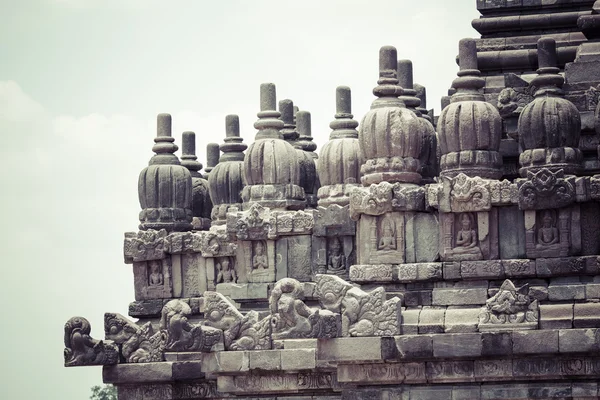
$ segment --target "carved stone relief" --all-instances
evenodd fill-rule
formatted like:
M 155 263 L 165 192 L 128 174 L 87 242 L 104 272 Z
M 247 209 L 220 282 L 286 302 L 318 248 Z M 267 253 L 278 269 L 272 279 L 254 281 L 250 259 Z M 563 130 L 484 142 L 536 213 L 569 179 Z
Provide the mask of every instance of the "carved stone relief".
M 561 208 L 563 209 L 529 210 L 524 212 L 526 247 L 527 256 L 532 258 L 547 257 L 564 257 L 569 255 L 571 246 L 570 239 L 572 214 L 570 208 Z
M 190 323 L 188 319 L 192 312 L 190 306 L 182 300 L 175 299 L 170 301 L 162 308 L 160 325 L 161 330 L 165 330 L 167 336 L 166 351 L 190 351 L 209 352 L 217 345 L 222 342 L 222 331 L 218 329 L 203 326 Z
M 559 170 L 555 173 L 545 167 L 536 172 L 527 171 L 527 180 L 518 180 L 519 192 L 519 208 L 523 210 L 535 210 L 564 207 L 569 205 L 576 200 L 576 196 L 574 184 L 574 177 L 565 177 L 563 170 Z
M 215 260 L 217 273 L 216 279 L 216 283 L 237 283 L 238 277 L 235 268 L 235 257 L 220 257 Z
M 496 259 L 499 255 L 498 222 L 498 212 L 497 208 L 493 208 L 488 212 L 440 213 L 441 244 L 442 258 L 445 261 L 473 261 L 486 259 Z
M 238 254 L 234 265 L 237 277 L 237 283 L 244 283 L 248 282 L 255 283 L 275 282 L 275 241 L 256 240 L 254 241 L 242 241 L 238 242 Z
M 134 232 L 129 232 L 125 233 L 124 248 L 125 263 L 130 263 L 140 261 L 155 260 L 165 258 L 165 240 L 167 236 L 167 232 L 164 228 L 158 231 L 150 229 L 149 230 Z
M 133 363 L 156 362 L 163 361 L 163 354 L 165 349 L 167 337 L 164 331 L 155 332 L 150 322 L 140 326 L 131 321 L 127 318 L 117 313 L 105 313 L 104 320 L 105 337 L 110 340 L 114 341 L 120 348 L 122 357 L 126 363 Z
M 271 314 L 272 338 L 277 339 L 318 338 L 333 338 L 339 336 L 340 326 L 340 316 L 330 311 L 310 308 L 304 302 L 303 284 L 294 279 L 288 278 L 284 278 L 277 283 L 271 293 L 269 303 Z
M 93 339 L 90 335 L 91 331 L 91 326 L 88 320 L 82 317 L 73 317 L 67 321 L 64 327 L 64 342 L 65 346 L 64 353 L 64 367 L 95 365 L 109 365 L 118 363 L 119 354 L 117 346 L 111 341 L 105 341 Z
M 508 279 L 504 281 L 497 293 L 486 301 L 486 305 L 480 310 L 478 329 L 481 331 L 489 330 L 538 329 L 539 309 L 538 301 L 533 299 L 529 295 L 529 286 L 525 285 L 517 289 L 512 282 Z
M 173 294 L 172 272 L 171 257 L 161 259 L 142 262 L 134 262 L 133 267 L 135 286 L 136 300 L 141 300 L 165 298 L 170 298 Z
M 357 246 L 360 246 L 358 253 L 358 260 L 359 264 L 400 264 L 405 262 L 405 226 L 404 213 L 400 212 L 392 212 L 376 217 L 367 215 L 363 215 L 359 221 L 358 226 Z
M 342 315 L 342 336 L 379 336 L 400 335 L 401 298 L 396 297 L 386 300 L 386 294 L 384 289 L 380 287 L 370 292 L 365 292 L 360 289 L 336 276 L 330 275 L 317 275 L 317 293 L 321 306 L 325 309 Z

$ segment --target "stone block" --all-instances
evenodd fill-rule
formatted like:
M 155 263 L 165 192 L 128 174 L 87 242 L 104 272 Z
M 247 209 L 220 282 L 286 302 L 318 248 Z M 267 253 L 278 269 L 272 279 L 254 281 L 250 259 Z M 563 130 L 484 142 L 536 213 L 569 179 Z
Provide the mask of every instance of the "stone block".
M 131 302 L 129 305 L 129 310 L 128 312 L 129 316 L 136 318 L 141 317 L 145 317 L 160 316 L 163 307 L 165 303 L 164 299 L 153 299 L 149 300 L 144 300 Z
M 404 293 L 404 304 L 408 307 L 431 305 L 432 303 L 432 290 L 411 290 Z
M 249 351 L 249 368 L 252 370 L 256 369 L 267 370 L 281 370 L 281 350 L 263 350 L 261 351 Z
M 538 277 L 546 277 L 570 275 L 579 275 L 585 270 L 586 262 L 584 258 L 580 257 L 567 257 L 563 258 L 540 258 L 536 259 L 536 273 Z
M 439 259 L 439 241 L 438 237 L 439 233 L 439 224 L 437 215 L 433 213 L 414 213 L 414 230 L 413 234 L 414 240 L 415 262 L 420 263 L 425 263 L 432 262 Z M 406 240 L 410 240 L 408 236 Z
M 382 359 L 381 344 L 381 337 L 345 337 L 339 338 L 318 340 L 317 357 L 317 361 L 327 361 L 331 360 L 340 361 L 377 361 Z
M 204 373 L 202 370 L 202 361 L 187 361 L 183 362 L 179 362 L 173 363 L 172 370 L 172 375 L 174 380 L 188 380 L 199 379 L 204 378 Z
M 573 303 L 569 304 L 544 304 L 540 305 L 540 329 L 556 329 L 571 328 L 573 323 Z
M 512 332 L 484 332 L 481 334 L 482 340 L 482 356 L 511 356 L 513 343 L 512 342 Z
M 316 368 L 316 349 L 295 349 L 291 350 L 281 350 L 281 370 L 305 370 L 307 369 L 312 370 Z
M 459 382 L 461 383 L 474 381 L 474 362 L 470 360 L 466 360 L 464 361 L 432 361 L 426 363 L 426 371 L 428 383 L 446 383 Z
M 484 261 L 463 261 L 460 263 L 461 269 L 460 273 L 463 279 L 504 279 L 504 269 L 500 260 L 486 260 Z
M 535 261 L 527 259 L 515 259 L 511 260 L 502 260 L 502 264 L 505 274 L 507 278 L 516 278 L 525 277 L 536 276 Z
M 419 315 L 418 330 L 418 334 L 435 333 L 444 333 L 444 326 L 445 308 L 431 307 L 427 306 L 422 308 Z
M 456 280 L 461 279 L 460 270 L 460 262 L 443 262 L 442 264 L 443 272 L 443 276 L 444 280 Z
M 585 286 L 586 299 L 600 299 L 600 284 L 596 283 L 587 283 Z
M 312 273 L 311 258 L 311 235 L 298 235 L 296 236 L 291 236 L 287 238 L 288 243 L 287 246 L 288 257 L 287 255 L 288 265 L 288 277 L 296 279 L 302 282 L 310 281 Z
M 459 289 L 444 289 L 434 288 L 432 294 L 432 305 L 437 306 L 460 305 L 484 305 L 487 299 L 487 288 Z
M 434 357 L 439 358 L 480 357 L 482 353 L 482 346 L 481 335 L 478 333 L 466 333 L 448 334 L 441 335 L 433 335 L 433 349 Z
M 550 285 L 548 288 L 548 297 L 550 301 L 580 300 L 585 300 L 585 285 L 580 284 L 578 285 L 573 285 L 565 284 L 563 285 Z
M 524 219 L 523 212 L 518 209 L 518 206 L 511 206 L 507 207 L 498 207 L 498 216 L 501 228 L 498 232 L 498 236 L 500 256 L 501 259 L 516 259 L 525 257 L 525 233 L 523 228 L 524 224 Z
M 543 301 L 548 300 L 548 290 L 547 286 L 530 286 L 529 291 L 529 296 L 539 301 Z
M 403 359 L 428 358 L 433 357 L 433 343 L 432 341 L 433 335 L 404 335 L 395 337 L 395 343 L 397 348 L 398 358 Z
M 537 399 L 544 400 L 553 398 L 562 399 L 571 398 L 570 383 L 529 383 L 493 384 L 482 384 L 481 389 L 481 400 L 513 399 Z
M 287 350 L 300 349 L 317 349 L 317 339 L 285 339 L 283 340 L 277 340 L 273 341 L 274 345 L 278 344 L 278 348 Z
M 573 326 L 576 328 L 591 328 L 600 327 L 600 303 L 576 303 L 574 306 L 574 313 Z
M 120 364 L 108 366 L 103 366 L 103 382 L 112 384 L 129 383 L 164 382 L 168 382 L 173 379 L 172 372 L 173 362 L 153 362 L 151 363 L 140 363 Z
M 485 359 L 483 360 L 475 360 L 474 365 L 475 377 L 477 381 L 492 381 L 513 380 L 513 363 L 511 359 Z
M 401 317 L 401 333 L 404 335 L 416 334 L 420 332 L 418 332 L 419 319 L 421 311 L 421 308 L 407 308 L 402 310 Z
M 526 357 L 528 358 L 517 358 L 513 359 L 513 373 L 515 380 L 520 380 L 529 379 L 533 380 L 540 379 L 549 380 L 562 378 L 563 372 L 561 366 L 561 362 L 557 362 L 556 358 L 553 357 L 547 358 Z
M 367 383 L 372 385 L 377 384 L 387 384 L 400 382 L 409 384 L 414 383 L 426 383 L 425 368 L 425 362 L 416 362 L 414 363 L 404 363 L 348 364 L 340 364 L 337 369 L 338 381 L 342 383 L 350 383 L 354 384 Z
M 598 382 L 573 382 L 571 386 L 572 386 L 572 390 L 573 400 L 594 399 L 598 398 Z
M 527 331 L 512 331 L 513 350 L 513 354 L 531 354 L 554 353 L 558 353 L 559 350 L 558 345 L 558 330 L 531 330 Z
M 465 307 L 455 306 L 451 306 L 446 309 L 444 327 L 446 333 L 462 333 L 477 332 L 478 318 L 480 310 L 479 308 Z
M 561 329 L 559 332 L 559 349 L 560 353 L 583 353 L 596 352 L 600 350 L 600 331 L 597 329 Z
M 216 353 L 217 367 L 219 372 L 241 372 L 248 371 L 250 367 L 249 360 L 249 352 L 243 351 L 224 351 Z
M 425 400 L 452 399 L 452 386 L 433 386 L 431 387 L 414 387 L 410 388 L 410 399 Z
M 480 385 L 456 385 L 452 387 L 452 400 L 476 400 L 480 399 Z

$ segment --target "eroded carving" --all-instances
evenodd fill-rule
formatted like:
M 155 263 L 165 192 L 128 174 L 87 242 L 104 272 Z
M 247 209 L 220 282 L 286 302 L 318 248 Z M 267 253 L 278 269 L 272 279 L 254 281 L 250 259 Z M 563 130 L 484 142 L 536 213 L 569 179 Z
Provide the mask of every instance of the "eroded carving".
M 524 107 L 533 100 L 532 90 L 527 86 L 523 87 L 508 87 L 502 90 L 498 96 L 497 108 L 502 118 L 505 119 L 509 117 L 518 117 L 521 113 Z
M 452 250 L 454 256 L 459 256 L 463 259 L 480 259 L 483 257 L 479 246 L 478 245 L 478 240 L 475 216 L 471 213 L 462 213 L 457 215 L 457 222 L 454 224 L 456 232 L 455 239 L 455 245 Z
M 205 303 L 205 319 L 204 324 L 222 330 L 224 339 L 224 345 L 226 350 L 263 350 L 271 348 L 271 340 L 270 335 L 271 331 L 270 316 L 260 320 L 257 312 L 253 310 L 243 316 L 228 299 L 220 293 L 208 291 L 204 293 Z
M 125 234 L 124 247 L 124 255 L 126 263 L 141 261 L 154 260 L 165 258 L 165 240 L 167 236 L 167 231 L 164 229 L 159 230 L 147 229 L 149 230 L 134 232 L 129 232 Z
M 167 334 L 167 338 L 166 351 L 189 351 L 210 352 L 213 347 L 222 341 L 222 331 L 218 329 L 193 324 L 187 321 L 192 312 L 190 306 L 182 300 L 175 299 L 170 301 L 162 308 L 160 325 L 161 330 L 165 330 Z
M 518 329 L 537 329 L 539 316 L 539 308 L 538 301 L 531 298 L 528 293 L 529 287 L 527 284 L 517 289 L 512 282 L 507 279 L 503 283 L 497 293 L 486 301 L 486 305 L 482 307 L 479 316 L 479 330 Z
M 325 309 L 335 313 L 342 313 L 342 336 L 384 336 L 400 334 L 400 326 L 401 300 L 397 296 L 387 300 L 384 288 L 380 287 L 370 292 L 365 292 L 336 276 L 330 275 L 317 275 L 317 293 L 320 303 Z
M 155 332 L 150 322 L 140 326 L 136 324 L 120 314 L 114 313 L 105 313 L 104 320 L 105 337 L 110 340 L 114 341 L 120 348 L 123 359 L 128 363 L 133 363 L 156 362 L 163 361 L 163 356 L 166 344 L 166 333 L 162 331 Z
M 237 272 L 236 272 L 233 259 L 229 257 L 222 257 L 217 260 L 216 264 L 217 270 L 217 274 L 216 283 L 236 283 L 238 279 Z
M 285 278 L 277 282 L 271 293 L 269 304 L 271 313 L 272 335 L 274 339 L 301 338 L 330 338 L 337 337 L 340 328 L 339 314 L 335 314 L 330 311 L 310 308 L 304 302 L 303 284 L 296 280 L 291 278 Z
M 93 339 L 90 335 L 91 331 L 91 326 L 88 320 L 82 317 L 73 317 L 67 321 L 64 327 L 64 342 L 65 346 L 64 355 L 64 363 L 65 367 L 77 366 L 100 365 L 108 365 L 117 364 L 119 359 L 117 346 L 112 342 Z
M 389 215 L 379 220 L 378 235 L 378 250 L 396 250 L 397 246 L 396 239 L 396 226 L 394 221 Z
M 573 184 L 565 175 L 563 169 L 553 172 L 545 167 L 536 172 L 527 171 L 527 179 L 519 181 L 519 205 L 520 209 L 525 210 L 558 208 L 567 206 L 574 202 L 576 198 L 575 189 Z
M 327 273 L 336 275 L 341 276 L 347 276 L 347 261 L 346 257 L 343 252 L 343 247 L 342 243 L 338 237 L 328 238 L 327 245 Z

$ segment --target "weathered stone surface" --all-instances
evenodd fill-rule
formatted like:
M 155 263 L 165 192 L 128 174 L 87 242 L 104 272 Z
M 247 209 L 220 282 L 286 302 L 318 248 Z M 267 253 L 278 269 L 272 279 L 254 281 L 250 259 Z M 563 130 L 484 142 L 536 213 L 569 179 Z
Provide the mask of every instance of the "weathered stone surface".
M 444 321 L 446 309 L 437 307 L 423 307 L 419 315 L 418 330 L 418 334 L 435 333 L 444 333 Z
M 137 364 L 125 364 L 103 367 L 103 382 L 108 383 L 116 384 L 125 383 L 168 382 L 173 379 L 173 367 L 174 363 L 170 362 L 151 362 L 153 363 Z
M 596 352 L 600 350 L 600 341 L 599 343 L 600 335 L 598 329 L 561 329 L 559 332 L 559 349 L 560 353 L 585 353 Z
M 474 381 L 474 361 L 432 361 L 426 363 L 427 382 L 436 383 L 463 382 L 470 382 Z
M 433 355 L 433 335 L 420 334 L 422 335 L 404 335 L 395 337 L 395 341 L 398 352 L 398 356 L 400 359 L 431 358 Z
M 510 359 L 492 359 L 494 360 L 487 359 L 485 360 L 475 360 L 474 366 L 475 372 L 475 377 L 477 381 L 494 381 L 513 380 L 513 361 Z
M 364 337 L 362 338 L 338 338 L 318 341 L 317 356 L 317 360 L 358 361 L 376 361 L 382 359 L 381 348 L 381 337 Z
M 163 361 L 163 354 L 165 350 L 167 337 L 166 333 L 161 331 L 155 332 L 150 321 L 141 326 L 137 325 L 120 314 L 112 313 L 105 313 L 104 318 L 104 323 L 105 337 L 115 343 L 119 346 L 121 355 L 125 361 L 130 363 L 149 362 L 158 362 Z
M 73 317 L 67 321 L 64 327 L 64 343 L 65 347 L 64 354 L 64 367 L 94 365 L 109 365 L 118 363 L 119 357 L 119 353 L 116 344 L 111 341 L 103 341 L 94 339 L 90 336 L 91 330 L 91 326 L 88 320 L 82 317 Z
M 510 280 L 505 280 L 496 294 L 486 301 L 486 305 L 482 307 L 479 316 L 478 328 L 480 331 L 489 330 L 520 329 L 535 329 L 538 327 L 539 315 L 539 305 L 537 300 L 532 299 L 529 295 L 529 289 L 527 284 L 517 289 Z
M 265 350 L 261 351 L 252 351 L 248 352 L 249 358 L 249 368 L 252 370 L 258 369 L 261 370 L 281 370 L 281 350 Z
M 338 367 L 338 381 L 343 383 L 364 384 L 381 384 L 392 383 L 396 384 L 403 383 L 407 384 L 414 383 L 426 383 L 425 368 L 425 363 L 386 363 L 384 364 L 343 364 Z
M 402 311 L 402 316 L 401 333 L 404 335 L 409 335 L 416 334 L 420 333 L 418 328 L 419 326 L 419 320 L 422 309 L 420 308 L 407 308 Z
M 188 319 L 191 315 L 191 309 L 187 303 L 176 299 L 168 302 L 163 308 L 161 315 L 160 329 L 166 332 L 167 339 L 165 349 L 167 351 L 175 351 L 179 352 L 192 351 L 209 352 L 223 347 L 223 332 L 219 329 L 197 325 L 190 323 Z
M 482 356 L 512 356 L 512 349 L 513 345 L 512 340 L 512 333 L 508 332 L 481 332 L 482 350 Z
M 481 335 L 477 333 L 470 333 L 450 334 L 449 333 L 442 335 L 433 335 L 433 355 L 437 358 L 456 358 L 471 357 L 475 358 L 481 356 L 482 350 L 482 346 Z
M 540 305 L 540 329 L 550 329 L 571 328 L 573 325 L 573 303 L 569 304 L 548 304 Z
M 314 370 L 316 367 L 316 349 L 296 349 L 282 350 L 280 354 L 281 354 L 281 370 Z
M 481 309 L 469 307 L 450 306 L 446 309 L 444 327 L 446 333 L 464 333 L 477 332 L 478 318 Z
M 585 285 L 574 285 L 562 284 L 560 285 L 550 285 L 548 288 L 548 296 L 550 301 L 580 300 L 585 300 Z
M 454 305 L 480 305 L 485 303 L 487 299 L 487 289 L 482 288 L 470 289 L 445 289 L 435 288 L 432 293 L 432 304 L 437 306 Z
M 600 303 L 576 303 L 574 306 L 574 313 L 573 326 L 576 328 L 593 328 L 600 327 Z
M 515 331 L 512 333 L 513 347 L 513 354 L 533 354 L 558 353 L 558 330 L 542 330 L 538 331 Z

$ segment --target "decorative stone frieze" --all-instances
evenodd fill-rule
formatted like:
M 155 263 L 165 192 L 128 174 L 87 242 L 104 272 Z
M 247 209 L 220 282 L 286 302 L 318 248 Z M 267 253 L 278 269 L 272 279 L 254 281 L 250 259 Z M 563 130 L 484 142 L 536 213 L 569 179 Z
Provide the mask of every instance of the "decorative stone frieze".
M 527 176 L 526 180 L 517 180 L 519 191 L 519 207 L 523 210 L 536 210 L 565 207 L 576 201 L 575 182 L 575 178 L 572 176 L 565 177 L 564 171 L 561 169 L 553 171 L 547 168 L 541 168 L 535 172 L 527 171 Z
M 192 313 L 190 306 L 182 300 L 175 299 L 168 302 L 163 308 L 161 313 L 160 328 L 165 331 L 167 339 L 165 349 L 166 351 L 185 352 L 209 352 L 213 350 L 218 349 L 218 345 L 223 343 L 223 334 L 221 330 L 214 328 L 191 323 L 188 319 Z
M 96 365 L 109 365 L 118 363 L 119 359 L 118 347 L 111 341 L 105 341 L 93 339 L 90 335 L 91 331 L 91 326 L 88 320 L 82 317 L 73 317 L 67 321 L 64 327 L 64 343 L 65 347 L 64 354 L 64 367 Z
M 353 219 L 357 220 L 361 214 L 376 216 L 395 211 L 424 211 L 425 207 L 425 197 L 426 191 L 424 187 L 416 186 L 408 186 L 397 183 L 393 184 L 386 182 L 383 182 L 365 187 L 358 187 L 353 189 L 350 196 L 350 215 Z
M 537 329 L 539 317 L 539 305 L 537 300 L 532 299 L 529 295 L 529 285 L 524 285 L 517 289 L 512 282 L 506 279 L 497 293 L 492 297 L 486 301 L 486 305 L 480 310 L 478 327 L 479 331 L 526 329 Z
M 150 229 L 149 230 L 134 232 L 129 232 L 125 233 L 124 246 L 124 257 L 126 263 L 130 263 L 142 261 L 157 260 L 163 259 L 165 256 L 165 239 L 167 236 L 167 232 L 164 228 L 158 231 Z
M 163 361 L 163 356 L 167 340 L 166 332 L 160 330 L 155 332 L 151 322 L 148 322 L 142 325 L 138 325 L 122 315 L 115 313 L 105 313 L 104 320 L 105 337 L 118 345 L 120 349 L 121 355 L 126 363 L 135 363 L 158 362 Z

